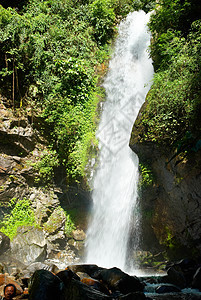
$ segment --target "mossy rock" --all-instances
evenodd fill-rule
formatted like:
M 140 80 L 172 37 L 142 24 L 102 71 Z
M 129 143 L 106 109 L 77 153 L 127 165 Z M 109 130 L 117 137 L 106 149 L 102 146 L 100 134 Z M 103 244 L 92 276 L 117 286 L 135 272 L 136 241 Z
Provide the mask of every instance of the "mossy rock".
M 53 234 L 57 232 L 62 229 L 64 230 L 66 220 L 66 216 L 62 208 L 58 207 L 58 208 L 54 210 L 52 214 L 50 216 L 48 220 L 43 226 L 44 230 L 48 232 L 49 234 Z

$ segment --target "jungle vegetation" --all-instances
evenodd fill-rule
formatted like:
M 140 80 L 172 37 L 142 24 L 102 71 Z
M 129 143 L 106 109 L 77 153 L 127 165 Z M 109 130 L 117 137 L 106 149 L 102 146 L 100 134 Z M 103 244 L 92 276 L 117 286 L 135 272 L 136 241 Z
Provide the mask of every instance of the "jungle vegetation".
M 25 0 L 21 1 L 13 0 L 2 0 L 0 8 L 0 94 L 7 99 L 7 105 L 15 111 L 30 115 L 34 126 L 38 126 L 42 134 L 47 135 L 49 156 L 42 157 L 42 161 L 36 166 L 43 179 L 52 176 L 53 168 L 59 164 L 64 166 L 69 183 L 82 180 L 86 176 L 87 170 L 86 166 L 89 159 L 89 153 L 96 152 L 97 142 L 95 136 L 98 120 L 98 112 L 97 105 L 104 97 L 104 92 L 101 86 L 101 78 L 105 73 L 108 59 L 111 52 L 111 43 L 117 31 L 116 26 L 120 20 L 133 10 L 144 8 L 148 10 L 150 6 L 149 1 L 115 0 L 81 0 L 77 1 L 67 0 Z M 49 161 L 51 157 L 55 157 L 53 164 Z
M 149 25 L 153 37 L 150 52 L 155 68 L 155 75 L 152 87 L 147 97 L 147 106 L 143 113 L 142 123 L 143 127 L 142 140 L 160 143 L 167 143 L 176 147 L 185 147 L 186 143 L 193 149 L 199 148 L 200 130 L 200 76 L 201 38 L 200 5 L 199 0 L 159 0 L 155 1 L 139 0 L 42 0 L 1 0 L 0 10 L 0 94 L 7 99 L 7 106 L 16 111 L 31 115 L 33 120 L 42 120 L 40 127 L 41 133 L 47 136 L 50 157 L 54 157 L 54 162 L 50 167 L 52 173 L 55 165 L 64 165 L 69 183 L 86 179 L 88 163 L 90 154 L 96 152 L 97 144 L 95 134 L 99 117 L 98 103 L 104 99 L 104 91 L 101 86 L 101 80 L 107 69 L 107 62 L 111 54 L 112 43 L 117 32 L 116 27 L 119 21 L 132 11 L 142 9 L 147 12 L 154 9 Z M 45 155 L 41 164 L 50 160 Z M 45 171 L 41 170 L 42 176 L 48 177 Z
M 199 0 L 177 0 L 173 1 L 167 0 L 158 0 L 155 8 L 155 12 L 151 17 L 149 27 L 152 33 L 152 41 L 150 49 L 150 53 L 154 63 L 155 74 L 152 87 L 147 96 L 147 104 L 142 117 L 143 128 L 142 133 L 142 140 L 154 142 L 168 146 L 178 153 L 183 153 L 184 156 L 197 151 L 201 148 L 201 125 L 200 121 L 201 109 L 201 21 L 201 4 Z

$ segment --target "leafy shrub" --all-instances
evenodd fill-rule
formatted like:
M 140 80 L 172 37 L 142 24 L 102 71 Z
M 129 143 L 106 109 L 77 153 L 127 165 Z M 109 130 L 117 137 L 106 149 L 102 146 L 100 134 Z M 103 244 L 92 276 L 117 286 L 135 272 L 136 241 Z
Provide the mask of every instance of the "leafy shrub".
M 200 20 L 193 22 L 189 33 L 185 38 L 179 31 L 173 31 L 169 29 L 165 32 L 166 28 L 158 28 L 161 20 L 159 11 L 159 16 L 152 18 L 150 28 L 152 29 L 159 30 L 159 34 L 155 31 L 155 39 L 151 47 L 151 53 L 157 66 L 157 71 L 154 76 L 153 84 L 147 96 L 147 104 L 142 114 L 142 122 L 143 128 L 142 139 L 145 141 L 152 141 L 165 144 L 174 148 L 183 143 L 183 151 L 192 150 L 195 146 L 200 138 L 200 134 L 199 115 L 201 111 L 201 91 L 200 78 L 201 80 L 200 69 L 201 64 L 200 57 L 201 44 L 200 31 Z M 187 144 L 185 137 L 189 131 L 192 137 Z M 165 19 L 165 12 L 163 7 L 158 9 L 164 13 L 162 15 Z M 178 1 L 174 1 L 174 5 L 178 4 Z M 171 18 L 168 14 L 167 18 Z
M 152 33 L 153 37 L 151 47 L 151 54 L 154 61 L 154 66 L 156 71 L 162 65 L 164 68 L 164 63 L 163 59 L 164 51 L 169 44 L 172 39 L 171 35 L 174 33 L 180 38 L 184 37 L 186 38 L 190 31 L 193 22 L 200 19 L 200 13 L 201 5 L 200 1 L 194 0 L 187 0 L 183 1 L 179 0 L 158 0 L 156 6 L 156 13 L 151 15 L 151 19 L 149 23 L 149 27 Z M 166 60 L 167 66 L 168 68 L 168 60 Z
M 10 201 L 10 205 L 12 208 L 12 210 L 10 214 L 5 215 L 2 222 L 1 223 L 1 232 L 2 232 L 6 235 L 12 240 L 13 238 L 17 233 L 17 231 L 18 227 L 23 226 L 31 225 L 32 226 L 36 226 L 36 223 L 33 208 L 32 209 L 30 200 L 25 198 L 17 200 L 18 199 L 14 198 Z
M 57 154 L 55 150 L 47 149 L 45 149 L 42 153 L 41 157 L 37 157 L 38 161 L 34 163 L 32 163 L 32 165 L 38 174 L 35 178 L 35 182 L 40 182 L 43 184 L 48 184 L 52 182 L 54 173 L 54 168 L 58 166 L 59 161 L 58 160 Z
M 147 164 L 144 164 L 140 163 L 139 166 L 140 173 L 141 177 L 140 182 L 140 188 L 144 188 L 149 186 L 153 184 L 153 174 L 151 170 Z
M 95 31 L 94 35 L 96 40 L 102 44 L 106 43 L 109 39 L 111 39 L 113 32 L 114 34 L 114 29 L 115 15 L 114 10 L 112 6 L 112 2 L 108 0 L 95 0 L 91 5 L 90 9 L 91 11 L 91 17 L 90 19 Z

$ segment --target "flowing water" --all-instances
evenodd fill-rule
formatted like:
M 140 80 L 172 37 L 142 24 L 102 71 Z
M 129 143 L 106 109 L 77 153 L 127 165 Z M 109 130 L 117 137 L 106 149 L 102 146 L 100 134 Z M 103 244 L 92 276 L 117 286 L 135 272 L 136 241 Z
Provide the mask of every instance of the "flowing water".
M 119 25 L 119 34 L 115 44 L 114 53 L 109 65 L 109 70 L 104 82 L 104 86 L 106 93 L 106 98 L 97 135 L 100 149 L 99 166 L 94 178 L 93 204 L 92 217 L 87 234 L 86 252 L 87 251 L 86 263 L 94 263 L 102 267 L 118 267 L 124 270 L 130 263 L 127 256 L 128 250 L 128 241 L 130 232 L 131 224 L 138 223 L 138 218 L 136 218 L 134 213 L 137 197 L 138 169 L 138 157 L 133 153 L 129 147 L 129 140 L 133 124 L 149 90 L 153 73 L 152 63 L 148 56 L 148 48 L 150 41 L 150 35 L 147 31 L 146 25 L 149 20 L 149 15 L 142 11 L 129 14 L 125 20 Z M 137 247 L 138 241 L 136 238 L 135 247 Z

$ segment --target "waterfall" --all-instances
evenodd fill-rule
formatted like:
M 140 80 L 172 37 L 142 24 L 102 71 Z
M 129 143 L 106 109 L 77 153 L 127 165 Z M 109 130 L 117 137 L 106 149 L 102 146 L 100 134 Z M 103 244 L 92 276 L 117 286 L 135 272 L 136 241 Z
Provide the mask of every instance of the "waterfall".
M 127 251 L 131 222 L 133 223 L 134 210 L 136 204 L 137 194 L 138 172 L 138 156 L 130 150 L 129 145 L 130 136 L 133 124 L 149 90 L 153 72 L 152 63 L 148 56 L 147 48 L 150 42 L 150 35 L 147 31 L 146 25 L 149 20 L 149 15 L 142 11 L 129 14 L 125 20 L 121 22 L 118 28 L 119 34 L 115 44 L 114 53 L 109 65 L 109 70 L 104 82 L 104 86 L 106 93 L 106 98 L 97 135 L 99 142 L 100 157 L 99 158 L 99 166 L 94 176 L 93 203 L 92 217 L 88 228 L 86 246 L 86 263 L 94 263 L 102 267 L 118 267 L 124 270 L 128 264 Z

